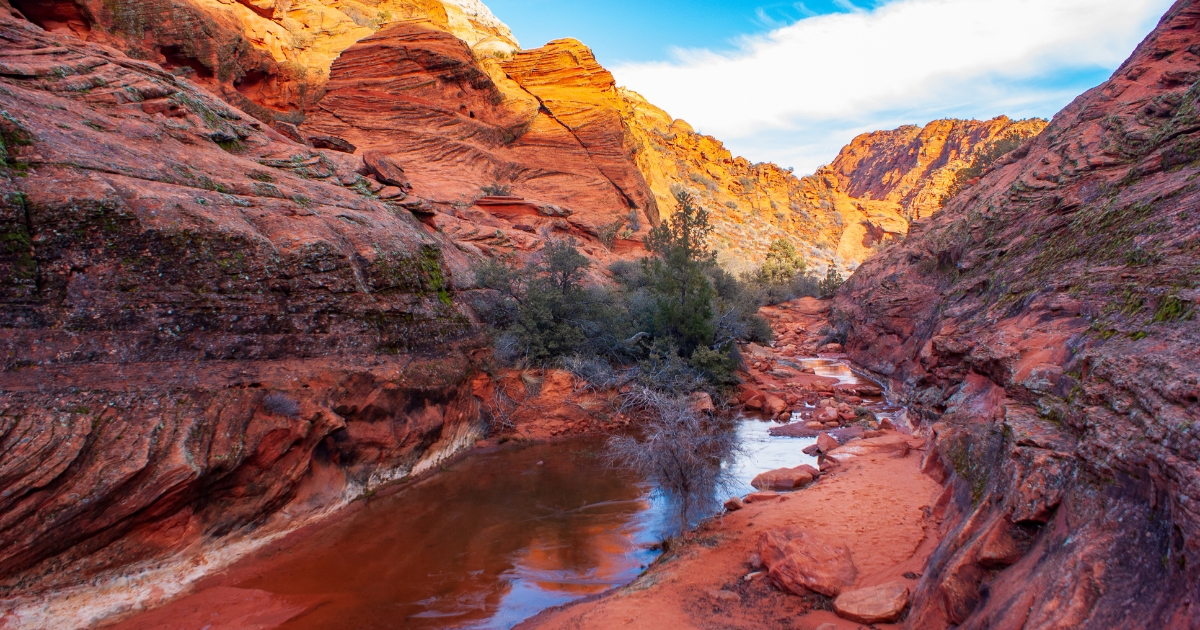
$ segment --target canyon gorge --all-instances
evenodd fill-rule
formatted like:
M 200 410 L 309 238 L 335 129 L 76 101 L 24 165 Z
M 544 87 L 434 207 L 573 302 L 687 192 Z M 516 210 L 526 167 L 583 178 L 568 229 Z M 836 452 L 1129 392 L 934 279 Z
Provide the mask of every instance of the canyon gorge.
M 841 404 L 868 395 L 781 364 L 819 353 L 851 361 L 906 413 L 903 431 L 844 434 L 818 484 L 778 502 L 738 510 L 625 588 L 528 620 L 533 627 L 622 627 L 639 607 L 660 611 L 634 623 L 697 627 L 731 609 L 727 627 L 846 622 L 829 611 L 834 594 L 791 595 L 763 533 L 798 524 L 853 534 L 855 491 L 890 502 L 887 476 L 905 480 L 897 507 L 922 516 L 895 520 L 888 553 L 909 544 L 913 555 L 861 563 L 863 579 L 909 580 L 901 625 L 914 628 L 1189 628 L 1200 624 L 1200 329 L 1200 4 L 1179 0 L 1112 78 L 1078 98 L 1052 120 L 943 120 L 860 135 L 811 176 L 741 157 L 618 83 L 582 42 L 564 38 L 527 50 L 479 0 L 0 0 L 0 628 L 88 626 L 137 620 L 136 613 L 168 604 L 245 555 L 443 467 L 489 437 L 497 391 L 529 391 L 542 405 L 514 420 L 533 441 L 613 430 L 592 411 L 608 404 L 601 392 L 579 396 L 565 371 L 537 377 L 495 369 L 478 304 L 477 265 L 493 259 L 534 260 L 553 239 L 573 238 L 590 263 L 589 282 L 611 284 L 610 264 L 645 257 L 649 231 L 671 219 L 676 193 L 686 191 L 710 212 L 716 260 L 733 273 L 755 270 L 780 238 L 792 243 L 810 271 L 850 275 L 835 297 L 763 309 L 777 332 L 774 348 L 744 346 L 740 389 L 719 407 L 778 416 L 835 395 Z M 691 596 L 667 576 L 692 568 L 705 605 L 673 611 Z M 720 591 L 752 570 L 771 574 L 742 589 Z

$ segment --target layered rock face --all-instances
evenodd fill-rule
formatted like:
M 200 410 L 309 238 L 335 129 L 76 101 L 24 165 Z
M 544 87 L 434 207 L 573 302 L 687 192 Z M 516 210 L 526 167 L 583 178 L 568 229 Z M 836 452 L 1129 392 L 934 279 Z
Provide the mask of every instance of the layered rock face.
M 888 241 L 906 234 L 909 221 L 935 213 L 953 184 L 958 171 L 970 165 L 974 153 L 1011 133 L 1034 136 L 1045 126 L 1045 120 L 1011 121 L 1004 117 L 988 121 L 938 120 L 923 129 L 913 126 L 861 135 L 829 165 L 804 178 L 770 163 L 754 163 L 733 155 L 719 140 L 696 132 L 685 121 L 674 119 L 636 93 L 622 89 L 629 113 L 628 118 L 641 147 L 635 159 L 660 203 L 669 203 L 673 189 L 682 186 L 707 203 L 715 226 L 714 239 L 720 262 L 734 271 L 747 271 L 762 261 L 771 242 L 780 238 L 792 240 L 813 268 L 822 273 L 830 264 L 841 272 L 852 271 Z
M 261 537 L 288 530 L 388 479 L 422 470 L 470 442 L 480 429 L 477 403 L 469 387 L 471 327 L 455 285 L 468 263 L 460 252 L 398 205 L 370 195 L 363 159 L 295 144 L 188 82 L 100 45 L 52 35 L 0 9 L 0 158 L 0 478 L 0 600 L 20 596 L 0 625 L 69 625 L 171 595 L 172 582 L 219 565 L 239 536 Z M 88 583 L 111 569 L 132 572 L 157 568 L 170 573 L 151 588 L 134 579 L 88 610 L 61 600 L 73 584 Z
M 588 254 L 599 261 L 639 251 L 639 237 L 673 207 L 673 189 L 690 188 L 711 207 L 720 261 L 736 272 L 755 267 L 775 239 L 792 239 L 815 269 L 853 270 L 885 241 L 906 233 L 908 218 L 932 213 L 954 176 L 977 148 L 1014 128 L 1033 129 L 1035 123 L 938 121 L 916 134 L 912 127 L 858 139 L 831 168 L 802 179 L 772 164 L 754 164 L 731 155 L 716 139 L 701 135 L 632 92 L 620 90 L 586 47 L 572 39 L 521 52 L 508 28 L 477 0 L 274 1 L 270 0 L 145 0 L 113 4 L 97 0 L 18 1 L 16 7 L 45 28 L 108 44 L 192 79 L 263 121 L 305 122 L 303 139 L 312 134 L 344 136 L 359 148 L 389 151 L 408 169 L 421 197 L 441 203 L 432 224 L 448 232 L 467 252 L 485 254 L 536 249 L 545 238 L 571 236 L 592 241 Z M 530 201 L 518 209 L 470 208 L 483 187 L 498 183 Z M 594 242 L 606 231 L 617 233 L 608 248 Z M 538 211 L 547 204 L 560 210 Z
M 311 112 L 301 130 L 306 134 L 326 134 L 345 138 L 359 148 L 384 152 L 403 165 L 417 195 L 434 203 L 436 211 L 430 221 L 462 243 L 467 251 L 487 253 L 536 249 L 544 238 L 571 236 L 593 241 L 601 229 L 619 220 L 631 227 L 627 242 L 659 220 L 656 202 L 630 155 L 633 149 L 611 75 L 596 63 L 589 50 L 573 40 L 555 41 L 543 48 L 520 52 L 507 61 L 479 60 L 461 40 L 428 24 L 408 23 L 392 26 L 348 49 L 333 66 L 328 94 Z M 521 199 L 492 199 L 492 205 L 476 206 L 485 186 L 496 184 Z
M 345 49 L 390 23 L 409 20 L 422 20 L 463 40 L 481 55 L 507 55 L 519 48 L 510 30 L 477 0 L 173 0 L 138 0 L 111 2 L 104 0 L 13 0 L 12 4 L 29 19 L 49 30 L 72 34 L 83 39 L 112 45 L 133 57 L 158 63 L 178 74 L 188 76 L 254 116 L 267 121 L 279 118 L 296 122 L 302 119 L 301 110 L 321 98 L 331 65 Z
M 900 206 L 902 215 L 910 221 L 927 218 L 940 209 L 945 196 L 952 186 L 958 171 L 970 165 L 975 151 L 1010 135 L 1025 139 L 1038 135 L 1046 126 L 1046 120 L 1036 119 L 1013 121 L 1003 116 L 987 121 L 961 120 L 950 119 L 933 121 L 923 128 L 911 125 L 888 131 L 878 131 L 858 136 L 844 148 L 829 166 L 842 189 L 851 197 L 892 202 Z
M 834 316 L 848 328 L 847 348 L 855 360 L 885 376 L 922 414 L 936 446 L 925 463 L 929 473 L 948 478 L 947 491 L 934 510 L 944 514 L 944 540 L 918 586 L 908 621 L 910 627 L 1194 628 L 1200 619 L 1200 463 L 1200 233 L 1195 216 L 1200 196 L 1200 4 L 1185 0 L 1175 3 L 1157 28 L 1109 81 L 1080 97 L 1054 118 L 1045 131 L 947 204 L 946 209 L 915 225 L 907 240 L 866 262 L 838 296 Z

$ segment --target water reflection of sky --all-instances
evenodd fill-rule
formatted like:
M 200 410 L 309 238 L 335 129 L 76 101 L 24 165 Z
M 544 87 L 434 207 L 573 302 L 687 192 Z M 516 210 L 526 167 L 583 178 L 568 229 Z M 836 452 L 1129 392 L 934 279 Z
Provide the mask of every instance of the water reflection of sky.
M 335 522 L 273 557 L 258 559 L 254 577 L 237 586 L 314 599 L 321 603 L 282 627 L 294 629 L 338 627 L 375 628 L 509 628 L 539 611 L 631 582 L 658 553 L 650 548 L 675 528 L 675 513 L 669 501 L 651 486 L 607 465 L 601 439 L 590 438 L 476 455 L 431 478 Z M 801 451 L 815 440 L 771 436 L 768 431 L 778 423 L 743 418 L 737 428 L 744 452 L 728 466 L 732 484 L 718 492 L 716 505 L 729 495 L 753 492 L 750 481 L 761 472 L 817 462 Z M 850 384 L 859 380 L 843 362 L 826 359 L 798 359 L 795 363 Z
M 732 490 L 736 494 L 743 495 L 755 490 L 750 484 L 751 480 L 760 473 L 786 467 L 790 468 L 803 464 L 817 466 L 817 458 L 804 454 L 802 449 L 814 443 L 816 439 L 805 439 L 770 436 L 769 429 L 783 425 L 780 423 L 747 419 L 739 423 L 738 430 L 744 454 L 730 466 L 736 485 Z

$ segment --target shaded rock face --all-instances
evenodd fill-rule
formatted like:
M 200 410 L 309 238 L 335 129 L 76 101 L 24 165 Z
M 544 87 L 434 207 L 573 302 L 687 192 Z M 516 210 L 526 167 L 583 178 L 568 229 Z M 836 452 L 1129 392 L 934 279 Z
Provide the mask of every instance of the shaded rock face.
M 970 165 L 975 151 L 1011 134 L 1023 137 L 1037 136 L 1048 123 L 1041 119 L 1013 121 L 1002 116 L 988 121 L 950 119 L 933 121 L 923 128 L 911 125 L 888 131 L 878 131 L 858 136 L 842 150 L 830 166 L 842 190 L 852 197 L 893 202 L 902 208 L 901 214 L 910 221 L 927 218 L 940 209 L 943 198 L 951 188 L 958 171 Z
M 1080 97 L 1055 117 L 1045 131 L 947 204 L 946 209 L 915 225 L 906 242 L 865 263 L 837 297 L 832 317 L 849 325 L 847 350 L 856 361 L 887 377 L 921 414 L 933 442 L 925 470 L 949 483 L 937 510 L 944 514 L 944 539 L 916 590 L 908 623 L 913 627 L 1001 627 L 1144 628 L 1195 627 L 1200 619 L 1200 513 L 1195 498 L 1200 492 L 1200 316 L 1200 231 L 1194 216 L 1200 204 L 1200 5 L 1181 0 L 1109 81 Z
M 231 533 L 286 531 L 390 478 L 419 471 L 465 445 L 479 429 L 477 404 L 468 384 L 472 341 L 455 282 L 467 259 L 396 204 L 379 200 L 365 191 L 362 158 L 297 145 L 181 78 L 105 47 L 49 34 L 0 8 L 0 35 L 5 41 L 0 84 L 0 357 L 0 599 L 53 594 L 111 569 L 202 549 L 206 542 Z

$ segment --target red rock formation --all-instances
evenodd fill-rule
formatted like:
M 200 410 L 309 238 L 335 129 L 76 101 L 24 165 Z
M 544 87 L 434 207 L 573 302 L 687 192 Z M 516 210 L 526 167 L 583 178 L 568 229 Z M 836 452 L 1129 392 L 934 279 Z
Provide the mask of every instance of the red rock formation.
M 930 473 L 950 480 L 935 513 L 944 514 L 944 540 L 917 588 L 907 623 L 912 627 L 1186 628 L 1200 625 L 1200 464 L 1200 402 L 1200 230 L 1194 216 L 1200 204 L 1200 4 L 1180 0 L 1110 80 L 1085 94 L 1057 115 L 1044 132 L 954 199 L 932 219 L 918 223 L 904 244 L 866 262 L 837 298 L 833 319 L 849 329 L 847 349 L 855 360 L 890 378 L 921 412 L 936 447 L 925 463 Z
M 911 220 L 926 218 L 940 210 L 943 198 L 950 189 L 959 170 L 970 165 L 972 157 L 976 151 L 1011 134 L 1023 138 L 1035 136 L 1043 130 L 1047 122 L 1041 119 L 1014 121 L 1003 116 L 987 121 L 946 119 L 933 121 L 923 128 L 911 125 L 888 131 L 879 131 L 860 135 L 842 150 L 830 166 L 843 191 L 855 198 L 881 200 L 897 203 L 903 208 L 902 215 Z
M 417 194 L 436 203 L 437 215 L 428 220 L 471 251 L 487 254 L 536 250 L 544 238 L 572 236 L 591 241 L 586 253 L 603 258 L 609 253 L 595 241 L 604 227 L 635 214 L 642 234 L 658 219 L 657 206 L 639 171 L 629 158 L 628 135 L 620 115 L 611 75 L 596 64 L 589 51 L 575 42 L 556 42 L 543 49 L 524 51 L 502 65 L 489 60 L 480 63 L 461 40 L 428 24 L 412 22 L 391 26 L 349 48 L 333 66 L 327 95 L 311 112 L 302 130 L 345 138 L 361 149 L 385 152 L 403 166 Z M 531 212 L 510 213 L 495 203 L 472 207 L 492 183 L 510 189 Z
M 65 625 L 170 594 L 169 579 L 156 591 L 136 581 L 83 612 L 62 600 L 72 586 L 118 572 L 177 566 L 186 574 L 219 565 L 228 541 L 290 529 L 383 481 L 428 467 L 469 443 L 480 429 L 477 403 L 468 385 L 470 328 L 454 283 L 467 262 L 445 239 L 416 221 L 396 202 L 384 202 L 369 194 L 362 159 L 293 143 L 183 79 L 102 46 L 47 33 L 0 8 L 0 135 L 4 148 L 0 165 L 0 492 L 0 599 L 16 598 L 17 625 Z
M 320 0 L 235 0 L 216 2 L 195 0 L 15 0 L 11 3 L 29 19 L 50 31 L 69 33 L 86 40 L 112 45 L 133 57 L 153 61 L 178 74 L 191 77 L 232 104 L 267 122 L 279 118 L 299 122 L 301 109 L 321 99 L 331 64 L 343 50 L 391 22 L 422 19 L 465 41 L 481 55 L 507 55 L 519 48 L 509 29 L 476 0 L 376 0 L 366 3 L 331 3 Z

